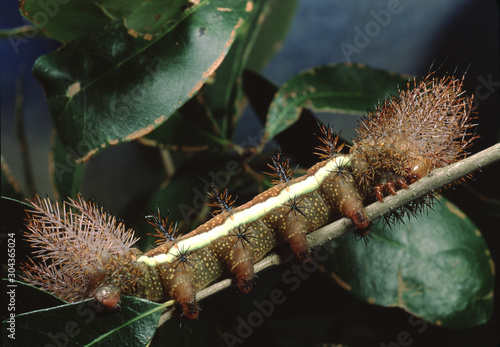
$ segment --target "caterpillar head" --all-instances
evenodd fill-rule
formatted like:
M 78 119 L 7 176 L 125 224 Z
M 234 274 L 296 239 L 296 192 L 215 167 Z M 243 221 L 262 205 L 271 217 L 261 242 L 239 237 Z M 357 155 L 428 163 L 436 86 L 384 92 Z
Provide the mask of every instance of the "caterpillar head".
M 434 168 L 433 161 L 428 158 L 421 156 L 416 157 L 416 158 L 409 160 L 408 174 L 407 175 L 409 182 L 412 183 L 428 175 L 430 171 Z
M 141 253 L 139 250 L 132 248 L 128 254 L 116 254 L 108 256 L 103 262 L 103 268 L 91 275 L 88 284 L 88 290 L 89 296 L 94 298 L 107 309 L 114 309 L 118 307 L 119 302 L 121 295 L 125 295 L 145 297 L 149 298 L 151 290 L 153 287 L 149 270 L 145 265 L 137 262 L 136 260 Z M 161 291 L 161 286 L 157 286 L 156 289 Z
M 112 310 L 118 307 L 119 299 L 120 301 L 121 291 L 120 287 L 113 285 L 102 285 L 96 289 L 93 295 L 96 300 L 108 310 Z
M 127 274 L 122 271 L 121 267 L 126 266 L 131 259 L 122 256 L 114 255 L 103 261 L 104 268 L 90 275 L 87 292 L 89 293 L 89 296 L 94 298 L 107 309 L 115 309 L 118 305 L 122 292 L 126 291 L 130 285 L 135 283 L 130 281 Z

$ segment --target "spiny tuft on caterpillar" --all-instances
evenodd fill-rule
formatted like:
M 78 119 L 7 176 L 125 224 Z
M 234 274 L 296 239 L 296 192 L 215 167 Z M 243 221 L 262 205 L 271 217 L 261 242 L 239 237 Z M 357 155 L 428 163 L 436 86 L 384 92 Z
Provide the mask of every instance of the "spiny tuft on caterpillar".
M 252 289 L 254 278 L 254 264 L 281 242 L 287 242 L 301 260 L 306 261 L 310 258 L 306 234 L 342 216 L 350 217 L 358 228 L 357 235 L 368 237 L 370 221 L 364 211 L 364 205 L 392 194 L 427 175 L 432 169 L 448 165 L 465 157 L 467 149 L 475 138 L 471 114 L 472 98 L 467 98 L 462 88 L 463 81 L 448 77 L 440 79 L 429 77 L 419 82 L 408 83 L 408 89 L 385 101 L 361 121 L 348 155 L 340 154 L 342 147 L 337 144 L 338 138 L 329 127 L 321 127 L 319 154 L 322 161 L 310 168 L 304 176 L 293 178 L 294 171 L 279 153 L 273 158 L 274 186 L 238 208 L 226 190 L 221 191 L 214 187 L 210 195 L 216 201 L 210 204 L 217 209 L 212 219 L 186 235 L 177 236 L 176 226 L 159 216 L 148 219 L 162 237 L 160 246 L 144 253 L 132 247 L 135 242 L 132 231 L 127 229 L 112 216 L 80 196 L 59 206 L 37 196 L 31 202 L 33 208 L 28 211 L 27 238 L 41 262 L 31 261 L 25 265 L 25 280 L 70 302 L 93 298 L 109 309 L 117 307 L 121 295 L 132 295 L 155 301 L 174 299 L 179 303 L 185 316 L 192 319 L 199 316 L 195 293 L 228 272 L 235 276 L 239 290 L 244 293 Z M 386 221 L 396 221 L 406 214 L 415 214 L 432 199 L 432 194 L 410 204 L 406 210 L 395 211 Z

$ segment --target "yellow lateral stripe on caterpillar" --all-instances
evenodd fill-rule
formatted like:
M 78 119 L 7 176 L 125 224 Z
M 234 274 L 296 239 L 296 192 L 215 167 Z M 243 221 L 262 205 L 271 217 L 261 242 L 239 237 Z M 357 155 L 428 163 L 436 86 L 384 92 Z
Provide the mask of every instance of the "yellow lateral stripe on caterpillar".
M 154 266 L 172 262 L 179 256 L 180 250 L 188 249 L 192 251 L 205 247 L 215 240 L 223 236 L 227 236 L 230 231 L 244 224 L 252 222 L 260 218 L 276 207 L 283 205 L 293 196 L 298 197 L 311 192 L 317 189 L 328 175 L 339 167 L 348 167 L 350 164 L 350 156 L 339 156 L 329 161 L 313 175 L 302 181 L 289 185 L 284 189 L 276 197 L 272 197 L 260 203 L 254 205 L 248 208 L 233 214 L 233 218 L 227 218 L 223 224 L 215 227 L 211 230 L 205 233 L 199 234 L 188 239 L 182 240 L 173 247 L 165 254 L 160 254 L 150 257 L 144 255 L 138 258 L 137 262 L 142 262 L 150 266 Z

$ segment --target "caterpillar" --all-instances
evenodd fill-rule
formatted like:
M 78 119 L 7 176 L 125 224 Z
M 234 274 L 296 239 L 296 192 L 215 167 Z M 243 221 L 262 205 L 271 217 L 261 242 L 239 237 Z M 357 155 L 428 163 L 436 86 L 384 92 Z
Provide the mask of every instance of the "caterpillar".
M 133 232 L 101 208 L 81 197 L 64 202 L 62 206 L 37 196 L 31 200 L 32 209 L 28 211 L 26 236 L 40 262 L 30 261 L 25 264 L 25 280 L 72 303 L 91 297 L 110 310 L 118 306 L 121 295 L 131 295 L 154 301 L 176 300 L 185 317 L 195 319 L 199 313 L 195 293 L 226 274 L 233 274 L 240 292 L 246 293 L 252 289 L 254 278 L 254 264 L 281 242 L 287 242 L 300 260 L 307 261 L 310 257 L 306 234 L 343 216 L 349 217 L 357 227 L 357 235 L 367 237 L 371 222 L 364 210 L 365 205 L 406 188 L 436 168 L 445 166 L 464 158 L 475 137 L 472 110 L 472 97 L 464 96 L 463 81 L 452 77 L 436 78 L 430 76 L 420 81 L 408 82 L 407 89 L 381 103 L 360 122 L 355 139 L 347 154 L 342 153 L 345 146 L 340 144 L 331 127 L 321 126 L 320 143 L 317 153 L 321 161 L 310 168 L 305 175 L 295 178 L 288 161 L 277 154 L 269 165 L 274 171 L 274 186 L 237 208 L 228 192 L 213 187 L 210 195 L 217 210 L 212 219 L 187 234 L 177 235 L 177 226 L 158 215 L 148 218 L 162 238 L 160 245 L 144 253 L 133 246 L 136 241 Z

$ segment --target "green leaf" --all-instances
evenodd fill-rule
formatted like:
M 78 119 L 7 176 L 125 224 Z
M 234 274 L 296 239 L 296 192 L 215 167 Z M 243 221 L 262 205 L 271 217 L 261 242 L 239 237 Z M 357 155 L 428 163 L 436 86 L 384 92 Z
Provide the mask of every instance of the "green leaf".
M 25 0 L 20 3 L 21 14 L 47 35 L 62 42 L 68 43 L 86 34 L 101 30 L 112 22 L 121 23 L 135 35 L 155 35 L 162 31 L 168 30 L 177 23 L 183 14 L 187 14 L 196 7 L 187 0 L 152 0 L 148 1 L 132 0 L 122 0 L 70 1 L 66 3 L 59 1 L 43 1 Z
M 372 233 L 374 240 L 367 245 L 355 241 L 353 237 L 343 238 L 332 259 L 327 264 L 340 284 L 359 299 L 383 306 L 397 306 L 434 324 L 457 329 L 472 327 L 487 322 L 492 313 L 493 305 L 494 266 L 488 247 L 479 230 L 458 208 L 442 196 L 439 201 L 427 215 L 423 215 L 413 222 L 396 226 L 392 230 L 383 229 L 379 223 L 374 228 Z
M 145 135 L 144 143 L 174 149 L 183 148 L 187 150 L 218 147 L 230 145 L 233 132 L 243 104 L 243 94 L 241 88 L 243 70 L 247 64 L 248 59 L 254 45 L 257 41 L 263 19 L 269 13 L 269 5 L 273 0 L 265 0 L 255 4 L 250 15 L 239 32 L 228 54 L 212 79 L 204 87 L 196 99 L 192 99 L 186 104 L 174 115 L 161 126 L 149 134 Z
M 94 0 L 95 5 L 99 6 L 104 13 L 110 18 L 114 20 L 123 19 L 133 14 L 135 10 L 141 12 L 141 5 L 147 8 L 152 5 L 148 4 L 144 4 L 141 0 L 125 0 L 127 1 L 119 0 Z
M 213 150 L 227 145 L 231 142 L 225 138 L 224 134 L 219 133 L 218 128 L 214 125 L 215 121 L 213 120 L 206 104 L 201 104 L 197 97 L 190 100 L 178 110 L 160 126 L 150 133 L 140 138 L 141 142 L 146 145 L 169 149 L 177 151 L 193 152 Z
M 54 194 L 57 199 L 71 197 L 76 198 L 76 194 L 80 191 L 83 178 L 83 174 L 87 163 L 76 163 L 73 158 L 61 142 L 57 133 L 54 130 L 51 135 L 51 143 L 49 155 L 49 171 Z
M 395 94 L 399 88 L 405 87 L 409 77 L 371 68 L 360 64 L 342 64 L 340 65 L 320 66 L 300 73 L 292 78 L 279 89 L 270 107 L 266 124 L 265 139 L 271 139 L 297 121 L 303 107 L 311 108 L 315 111 L 326 111 L 360 115 L 364 114 L 369 109 L 373 109 L 376 103 L 383 100 L 391 93 Z
M 124 0 L 99 0 L 102 10 L 107 14 L 116 20 L 122 20 L 126 28 L 140 35 L 150 34 L 154 35 L 162 31 L 167 30 L 172 26 L 176 24 L 177 20 L 186 9 L 193 4 L 186 0 L 171 0 L 167 1 L 163 0 L 136 1 Z
M 114 24 L 101 31 L 83 36 L 57 51 L 38 59 L 34 67 L 34 74 L 44 86 L 53 120 L 63 143 L 77 156 L 76 162 L 85 160 L 108 146 L 135 139 L 147 134 L 164 122 L 173 113 L 196 93 L 223 60 L 239 29 L 248 15 L 246 0 L 214 0 L 203 4 L 194 12 L 169 31 L 150 39 L 131 36 L 123 26 Z
M 40 346 L 48 344 L 79 346 L 145 346 L 151 339 L 155 333 L 162 307 L 161 305 L 142 299 L 130 297 L 122 297 L 119 312 L 105 312 L 103 308 L 98 306 L 94 300 L 87 300 L 79 303 L 67 304 L 47 309 L 43 309 L 15 316 L 15 340 L 7 339 L 4 334 L 4 346 Z M 8 322 L 3 321 L 4 330 Z
M 294 18 L 294 15 L 298 4 L 298 0 L 271 0 L 265 12 L 265 18 L 259 20 L 261 27 L 253 48 L 248 60 L 247 68 L 257 72 L 261 71 L 269 62 L 274 54 L 282 47 L 283 42 L 289 31 L 290 26 Z
M 243 105 L 242 80 L 242 75 L 255 42 L 261 27 L 261 20 L 265 15 L 268 7 L 271 0 L 262 0 L 255 3 L 251 13 L 239 32 L 226 58 L 217 71 L 212 82 L 207 83 L 201 95 L 201 97 L 211 112 L 213 119 L 213 127 L 215 127 L 220 135 L 228 139 L 232 138 L 233 132 Z
M 48 36 L 53 38 L 62 42 L 68 42 L 88 33 L 97 31 L 113 21 L 103 13 L 100 8 L 90 1 L 84 1 L 80 0 L 74 1 L 51 1 L 25 0 L 20 2 L 20 11 L 23 16 Z

